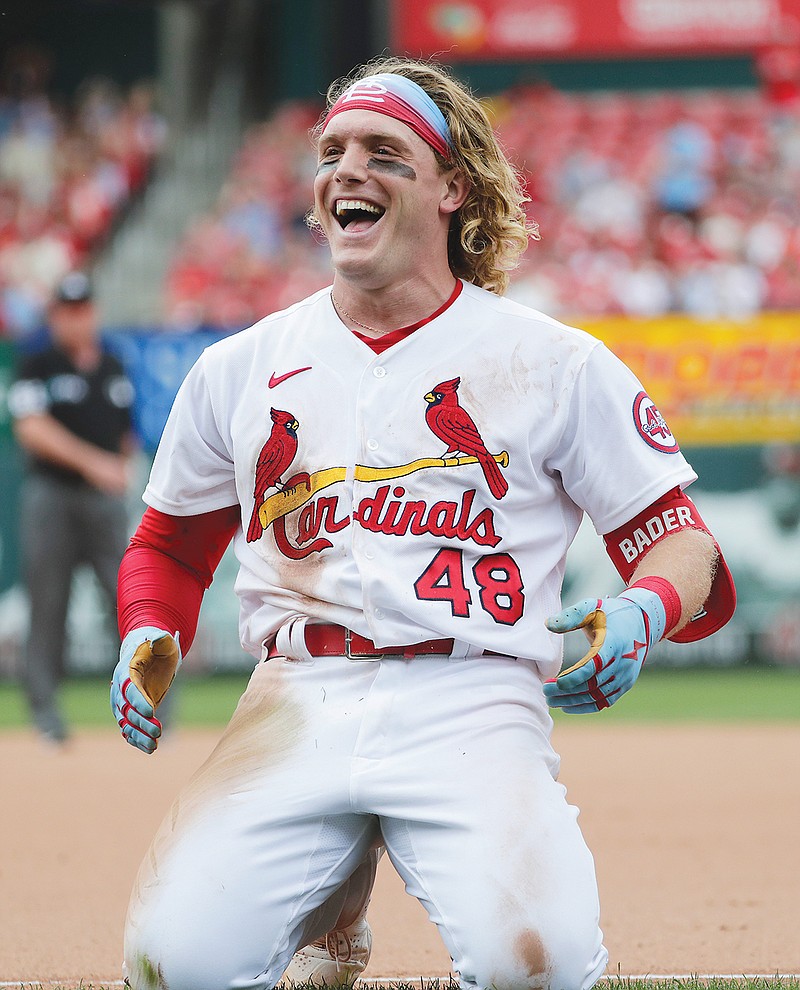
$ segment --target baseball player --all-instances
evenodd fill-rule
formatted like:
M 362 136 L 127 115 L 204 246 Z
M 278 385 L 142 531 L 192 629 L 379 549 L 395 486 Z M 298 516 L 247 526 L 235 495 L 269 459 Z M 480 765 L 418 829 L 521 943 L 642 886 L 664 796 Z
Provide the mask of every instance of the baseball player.
M 548 705 L 591 713 L 615 703 L 632 685 L 657 641 L 707 636 L 731 617 L 734 589 L 718 547 L 684 491 L 696 478 L 662 416 L 634 375 L 595 338 L 501 297 L 533 230 L 523 211 L 524 194 L 479 102 L 439 66 L 391 58 L 366 65 L 332 87 L 316 134 L 318 155 L 312 219 L 329 242 L 335 272 L 332 286 L 207 349 L 187 377 L 171 411 L 144 496 L 148 507 L 120 569 L 119 608 L 123 644 L 112 686 L 112 706 L 127 742 L 150 754 L 161 735 L 156 709 L 192 640 L 204 589 L 231 538 L 237 554 L 241 641 L 259 662 L 218 747 L 182 791 L 155 837 L 134 884 L 125 933 L 125 976 L 133 989 L 272 988 L 283 977 L 350 984 L 366 965 L 371 939 L 365 913 L 380 848 L 437 925 L 463 988 L 589 988 L 606 968 L 594 866 L 558 776 Z M 565 555 L 585 512 L 603 537 L 623 580 L 619 592 L 561 607 Z M 563 632 L 585 629 L 591 646 L 583 661 L 561 674 Z

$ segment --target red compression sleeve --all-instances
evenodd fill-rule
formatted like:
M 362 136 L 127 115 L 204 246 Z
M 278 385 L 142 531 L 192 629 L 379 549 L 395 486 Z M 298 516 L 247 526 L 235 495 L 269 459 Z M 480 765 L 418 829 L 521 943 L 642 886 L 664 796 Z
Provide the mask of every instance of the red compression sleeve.
M 121 562 L 118 581 L 118 623 L 121 636 L 142 625 L 155 625 L 170 632 L 179 631 L 182 653 L 186 656 L 195 635 L 203 593 L 212 581 L 214 571 L 240 523 L 239 506 L 232 506 L 195 516 L 175 517 L 148 507 Z

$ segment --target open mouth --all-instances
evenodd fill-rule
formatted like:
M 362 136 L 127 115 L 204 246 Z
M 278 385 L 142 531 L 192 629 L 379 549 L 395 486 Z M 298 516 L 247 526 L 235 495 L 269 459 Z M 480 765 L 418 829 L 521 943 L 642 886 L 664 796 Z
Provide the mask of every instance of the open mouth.
M 335 215 L 337 220 L 342 228 L 365 229 L 379 220 L 385 212 L 384 208 L 363 200 L 342 200 L 337 201 L 335 205 Z

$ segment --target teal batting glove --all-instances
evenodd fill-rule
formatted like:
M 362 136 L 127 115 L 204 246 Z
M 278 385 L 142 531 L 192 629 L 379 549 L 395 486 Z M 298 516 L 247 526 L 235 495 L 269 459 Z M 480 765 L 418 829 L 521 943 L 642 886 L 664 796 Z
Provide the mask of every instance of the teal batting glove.
M 120 658 L 112 677 L 110 697 L 112 711 L 127 742 L 149 755 L 155 751 L 163 728 L 155 713 L 173 680 L 182 660 L 177 632 L 173 635 L 160 628 L 143 626 L 129 632 L 121 643 Z
M 575 664 L 544 683 L 543 688 L 548 704 L 569 713 L 595 712 L 613 705 L 636 681 L 650 648 L 663 637 L 666 630 L 666 611 L 662 599 L 655 592 L 639 587 L 625 590 L 620 596 L 601 599 L 587 599 L 564 609 L 546 620 L 546 626 L 552 632 L 561 634 L 583 628 L 591 642 L 590 650 Z

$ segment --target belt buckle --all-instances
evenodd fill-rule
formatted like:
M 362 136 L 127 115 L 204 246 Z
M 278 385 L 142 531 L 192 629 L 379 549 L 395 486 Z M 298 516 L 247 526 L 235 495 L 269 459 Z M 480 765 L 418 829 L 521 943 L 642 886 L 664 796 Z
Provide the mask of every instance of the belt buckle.
M 345 627 L 344 631 L 345 645 L 345 655 L 348 660 L 356 662 L 368 662 L 380 660 L 382 656 L 376 652 L 366 653 L 360 653 L 352 649 L 352 632 L 349 628 Z

